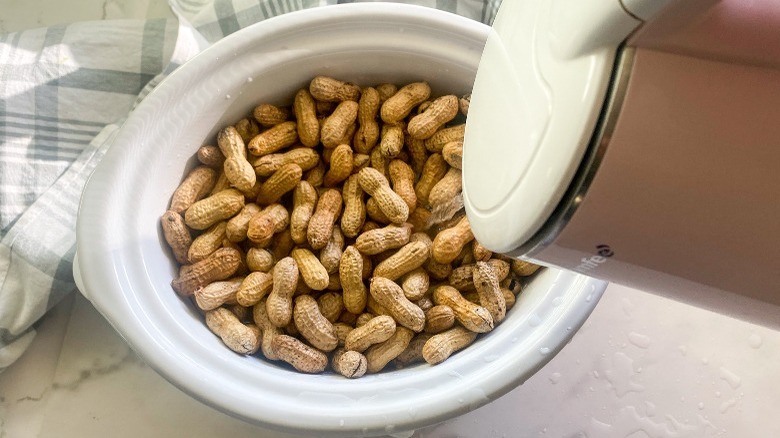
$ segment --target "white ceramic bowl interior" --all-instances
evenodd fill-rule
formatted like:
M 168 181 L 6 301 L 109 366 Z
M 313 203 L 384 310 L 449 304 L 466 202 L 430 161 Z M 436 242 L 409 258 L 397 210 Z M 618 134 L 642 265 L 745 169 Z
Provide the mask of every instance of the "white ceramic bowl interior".
M 211 406 L 248 421 L 278 429 L 321 436 L 349 434 L 374 435 L 415 429 L 470 411 L 516 387 L 548 361 L 567 342 L 594 307 L 606 283 L 548 268 L 531 281 L 502 325 L 438 366 L 419 365 L 352 380 L 333 375 L 303 375 L 256 357 L 244 357 L 229 351 L 206 327 L 198 313 L 171 290 L 170 283 L 176 272 L 159 230 L 159 217 L 167 208 L 171 194 L 195 161 L 192 155 L 200 145 L 213 142 L 218 128 L 246 116 L 258 102 L 288 103 L 291 95 L 319 73 L 363 84 L 428 80 L 435 93 L 467 93 L 471 88 L 489 26 L 435 9 L 396 4 L 368 3 L 322 7 L 283 15 L 244 29 L 220 41 L 178 69 L 137 107 L 96 169 L 84 192 L 79 216 L 76 274 L 82 291 L 131 346 L 151 366 L 179 388 Z

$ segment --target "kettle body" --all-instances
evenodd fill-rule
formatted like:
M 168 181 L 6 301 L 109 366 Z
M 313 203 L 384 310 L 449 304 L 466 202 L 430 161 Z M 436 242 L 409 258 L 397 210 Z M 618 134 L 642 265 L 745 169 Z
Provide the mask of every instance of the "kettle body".
M 464 202 L 476 238 L 488 248 L 520 258 L 659 293 L 726 314 L 772 326 L 780 323 L 780 205 L 780 3 L 773 0 L 705 0 L 594 2 L 504 0 L 478 72 L 469 111 L 464 148 Z M 526 130 L 508 136 L 495 128 L 500 123 Z M 571 12 L 588 2 L 592 15 Z M 495 91 L 509 82 L 514 93 Z M 517 15 L 523 15 L 521 28 L 516 27 Z

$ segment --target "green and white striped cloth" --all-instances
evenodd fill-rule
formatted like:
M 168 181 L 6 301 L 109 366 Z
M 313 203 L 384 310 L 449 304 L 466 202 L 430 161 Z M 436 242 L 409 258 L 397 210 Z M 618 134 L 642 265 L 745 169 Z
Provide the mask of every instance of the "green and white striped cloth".
M 242 28 L 270 17 L 297 10 L 353 1 L 321 0 L 168 0 L 178 20 L 118 20 L 75 23 L 0 35 L 0 371 L 9 366 L 27 349 L 35 334 L 35 323 L 66 295 L 76 290 L 72 275 L 77 210 L 82 189 L 88 177 L 107 149 L 123 120 L 146 94 L 169 73 L 211 43 Z M 405 2 L 446 10 L 490 25 L 501 0 L 410 0 Z

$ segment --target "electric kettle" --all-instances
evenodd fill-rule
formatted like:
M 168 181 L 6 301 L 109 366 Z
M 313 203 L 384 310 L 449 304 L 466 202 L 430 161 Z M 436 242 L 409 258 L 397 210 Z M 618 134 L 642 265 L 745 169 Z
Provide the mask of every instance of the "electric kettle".
M 780 328 L 780 211 L 780 1 L 773 0 L 503 0 L 481 59 L 472 94 L 464 143 L 463 169 L 464 203 L 476 239 L 493 251 L 658 293 L 736 317 Z

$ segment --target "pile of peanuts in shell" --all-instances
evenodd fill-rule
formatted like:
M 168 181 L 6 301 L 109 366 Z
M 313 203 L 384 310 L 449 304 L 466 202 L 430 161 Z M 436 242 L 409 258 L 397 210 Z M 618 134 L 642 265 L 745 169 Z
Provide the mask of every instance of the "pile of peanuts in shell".
M 468 96 L 446 95 L 434 98 L 426 81 L 397 86 L 389 83 L 365 87 L 319 75 L 295 94 L 291 107 L 261 103 L 250 116 L 218 131 L 217 146 L 204 145 L 196 152 L 200 164 L 189 172 L 173 194 L 170 206 L 161 219 L 164 236 L 180 268 L 171 286 L 181 296 L 192 300 L 203 313 L 207 327 L 231 349 L 242 355 L 261 355 L 271 361 L 284 361 L 302 373 L 320 373 L 329 368 L 349 379 L 380 371 L 392 362 L 396 369 L 421 361 L 436 365 L 501 323 L 520 290 L 523 278 L 532 275 L 539 266 L 494 254 L 475 241 L 464 212 L 461 184 L 461 162 Z

